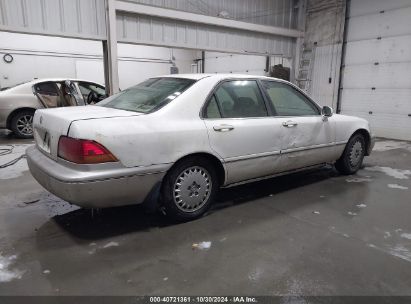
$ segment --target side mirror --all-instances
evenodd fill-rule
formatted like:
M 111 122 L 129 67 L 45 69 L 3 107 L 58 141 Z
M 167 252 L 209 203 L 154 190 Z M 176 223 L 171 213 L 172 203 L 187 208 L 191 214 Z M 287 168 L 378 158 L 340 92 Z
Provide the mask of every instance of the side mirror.
M 333 109 L 331 107 L 327 106 L 323 106 L 322 110 L 321 111 L 321 115 L 324 117 L 331 117 L 333 114 Z

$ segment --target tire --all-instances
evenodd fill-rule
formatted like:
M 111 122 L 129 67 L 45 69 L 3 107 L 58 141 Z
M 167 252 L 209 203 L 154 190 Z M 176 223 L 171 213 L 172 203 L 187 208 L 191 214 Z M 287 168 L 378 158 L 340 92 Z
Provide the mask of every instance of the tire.
M 346 175 L 350 175 L 356 173 L 361 167 L 365 154 L 366 148 L 364 136 L 360 134 L 354 134 L 350 139 L 347 144 L 343 153 L 339 160 L 335 164 L 336 169 L 342 174 Z
M 194 157 L 182 161 L 176 164 L 167 174 L 163 182 L 161 190 L 161 204 L 166 215 L 176 221 L 183 222 L 193 220 L 202 216 L 210 207 L 216 195 L 219 185 L 216 170 L 211 163 L 206 158 L 198 157 Z
M 28 110 L 22 110 L 13 115 L 10 127 L 14 134 L 19 138 L 32 138 L 33 136 L 33 131 L 32 122 L 33 124 L 34 111 Z

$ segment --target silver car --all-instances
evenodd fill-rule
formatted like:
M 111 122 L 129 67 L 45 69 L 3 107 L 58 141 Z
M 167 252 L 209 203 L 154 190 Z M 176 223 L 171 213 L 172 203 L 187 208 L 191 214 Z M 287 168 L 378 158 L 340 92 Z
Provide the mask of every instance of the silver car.
M 342 174 L 354 174 L 360 167 L 365 155 L 370 155 L 374 142 L 367 120 L 349 116 L 334 114 L 331 108 L 319 106 L 299 89 L 286 81 L 261 76 L 192 74 L 168 76 L 153 78 L 84 109 L 72 108 L 37 110 L 34 117 L 34 134 L 36 145 L 27 150 L 29 168 L 35 179 L 49 191 L 69 202 L 83 207 L 99 208 L 142 203 L 158 203 L 167 214 L 178 220 L 189 220 L 199 217 L 208 209 L 220 187 L 227 187 L 332 163 Z
M 29 138 L 33 136 L 32 124 L 34 113 L 36 109 L 83 105 L 97 102 L 106 97 L 104 86 L 90 81 L 73 79 L 43 79 L 32 81 L 9 88 L 0 92 L 0 129 L 8 129 L 13 131 L 18 138 Z

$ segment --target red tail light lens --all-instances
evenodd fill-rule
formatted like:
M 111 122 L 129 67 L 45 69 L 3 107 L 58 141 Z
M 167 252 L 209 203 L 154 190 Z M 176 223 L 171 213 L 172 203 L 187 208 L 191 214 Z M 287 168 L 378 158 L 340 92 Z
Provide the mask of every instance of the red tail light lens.
M 61 136 L 59 140 L 58 149 L 58 156 L 61 158 L 74 163 L 81 164 L 92 164 L 110 162 L 114 162 L 118 161 L 116 157 L 104 147 L 100 144 L 94 141 L 88 140 L 69 138 L 71 137 Z

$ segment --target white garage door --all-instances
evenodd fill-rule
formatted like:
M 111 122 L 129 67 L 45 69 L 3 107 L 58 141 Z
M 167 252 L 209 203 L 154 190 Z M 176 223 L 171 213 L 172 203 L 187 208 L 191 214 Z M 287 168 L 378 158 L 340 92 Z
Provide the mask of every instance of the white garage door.
M 377 136 L 396 139 L 411 140 L 411 0 L 352 0 L 350 3 L 343 73 L 341 103 L 341 113 L 359 116 L 367 119 Z

